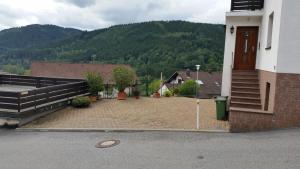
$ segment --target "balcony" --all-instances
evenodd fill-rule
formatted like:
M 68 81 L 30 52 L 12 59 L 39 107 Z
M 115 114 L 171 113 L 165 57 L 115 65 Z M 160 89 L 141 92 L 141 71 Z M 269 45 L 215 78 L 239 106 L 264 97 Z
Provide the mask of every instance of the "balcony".
M 264 0 L 232 0 L 231 3 L 231 11 L 242 11 L 249 10 L 253 11 L 256 10 L 260 10 L 264 8 Z

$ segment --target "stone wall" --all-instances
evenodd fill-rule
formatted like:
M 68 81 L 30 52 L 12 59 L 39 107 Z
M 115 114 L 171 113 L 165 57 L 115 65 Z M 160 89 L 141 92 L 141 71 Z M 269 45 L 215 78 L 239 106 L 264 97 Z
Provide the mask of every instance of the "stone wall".
M 265 82 L 266 82 L 268 78 L 271 83 L 270 101 L 271 103 L 271 97 L 274 97 L 274 104 L 269 104 L 269 106 L 273 107 L 273 112 L 267 112 L 261 111 L 253 112 L 231 111 L 229 119 L 230 125 L 230 131 L 233 132 L 258 131 L 283 128 L 300 127 L 300 74 L 287 74 L 279 73 L 275 74 L 276 76 L 276 81 L 274 81 L 272 73 L 268 72 L 259 72 L 263 80 L 260 80 L 261 86 L 265 86 Z M 272 84 L 276 84 L 275 93 L 272 93 Z M 261 89 L 263 94 L 266 90 Z M 264 94 L 262 98 L 264 101 Z

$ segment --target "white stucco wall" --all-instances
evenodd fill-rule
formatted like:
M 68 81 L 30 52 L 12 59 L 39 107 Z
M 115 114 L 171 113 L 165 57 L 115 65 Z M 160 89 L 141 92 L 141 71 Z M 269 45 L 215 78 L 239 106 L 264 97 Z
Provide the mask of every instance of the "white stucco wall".
M 261 16 L 254 16 L 248 17 L 242 16 L 227 16 L 230 15 L 228 12 L 226 19 L 226 36 L 225 40 L 224 61 L 223 65 L 222 86 L 222 91 L 221 95 L 224 96 L 228 96 L 230 95 L 231 81 L 231 75 L 234 61 L 235 49 L 236 35 L 236 31 L 238 26 L 260 26 L 261 24 Z M 230 29 L 233 25 L 235 27 L 235 31 L 232 35 L 230 32 Z M 258 47 L 258 53 L 260 49 Z M 260 30 L 259 32 L 259 37 L 260 35 Z
M 300 72 L 300 0 L 284 0 L 283 3 L 282 11 L 282 15 L 279 42 L 279 50 L 278 59 L 277 72 L 282 73 L 295 73 L 299 74 Z
M 277 66 L 278 51 L 279 43 L 279 35 L 280 31 L 282 0 L 265 0 L 265 5 L 264 12 L 260 29 L 261 33 L 261 37 L 259 39 L 260 45 L 260 49 L 257 56 L 257 62 L 256 68 L 258 69 L 267 71 L 272 72 L 276 72 Z M 266 49 L 267 45 L 268 32 L 269 16 L 274 12 L 273 30 L 272 39 L 272 44 L 271 49 Z
M 226 13 L 226 37 L 225 42 L 224 61 L 223 65 L 222 96 L 230 96 L 231 82 L 231 76 L 234 60 L 235 49 L 236 35 L 236 31 L 238 26 L 259 26 L 259 32 L 257 52 L 256 63 L 256 69 L 264 70 L 266 71 L 275 72 L 281 69 L 277 67 L 279 46 L 279 38 L 281 22 L 281 18 L 282 0 L 265 0 L 265 6 L 263 10 L 252 11 L 234 12 L 230 12 Z M 266 49 L 267 45 L 268 29 L 269 20 L 269 16 L 273 11 L 274 13 L 273 31 L 272 38 L 272 49 Z M 230 32 L 231 25 L 235 27 L 235 31 L 232 35 Z M 288 1 L 300 1 L 294 0 L 285 0 Z M 296 59 L 291 57 L 291 61 Z M 295 55 L 297 52 L 295 50 Z
M 158 94 L 159 92 L 162 97 L 166 91 L 170 91 L 165 84 L 164 86 L 163 84 L 162 89 L 161 87 L 158 91 Z
M 177 76 L 176 79 L 171 81 L 170 83 L 173 84 L 178 84 L 178 83 L 180 79 L 182 84 L 183 83 L 182 78 L 181 76 Z

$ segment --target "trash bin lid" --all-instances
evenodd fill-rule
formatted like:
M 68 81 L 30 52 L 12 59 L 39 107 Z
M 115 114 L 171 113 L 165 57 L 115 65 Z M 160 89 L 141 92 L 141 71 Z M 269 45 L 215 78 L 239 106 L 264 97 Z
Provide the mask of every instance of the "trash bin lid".
M 221 96 L 217 96 L 215 100 L 216 101 L 226 101 L 228 99 L 225 97 Z

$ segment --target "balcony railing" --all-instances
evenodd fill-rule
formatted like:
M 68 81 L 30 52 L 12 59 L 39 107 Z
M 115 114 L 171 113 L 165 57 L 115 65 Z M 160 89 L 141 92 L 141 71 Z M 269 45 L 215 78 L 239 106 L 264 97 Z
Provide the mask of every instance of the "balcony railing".
M 264 8 L 264 0 L 232 0 L 231 3 L 231 11 L 235 11 L 252 10 L 260 10 Z

